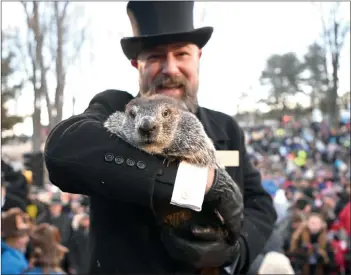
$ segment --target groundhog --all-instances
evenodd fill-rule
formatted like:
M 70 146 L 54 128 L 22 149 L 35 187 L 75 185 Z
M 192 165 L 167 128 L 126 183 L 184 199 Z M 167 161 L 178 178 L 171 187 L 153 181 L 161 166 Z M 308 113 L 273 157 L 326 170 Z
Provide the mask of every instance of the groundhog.
M 184 104 L 173 98 L 162 95 L 154 95 L 152 96 L 135 98 L 128 103 L 124 112 L 115 112 L 105 121 L 104 126 L 110 133 L 115 134 L 122 139 L 133 146 L 142 150 L 150 154 L 163 156 L 168 162 L 176 160 L 183 161 L 203 167 L 211 167 L 222 168 L 217 164 L 215 154 L 216 150 L 213 143 L 207 135 L 202 124 L 193 113 L 189 112 Z M 194 224 L 209 227 L 219 236 L 223 238 L 228 238 L 228 232 L 225 228 L 222 219 L 213 206 L 205 204 L 201 212 L 197 212 L 169 204 L 165 205 L 154 205 L 156 213 L 164 223 L 172 226 L 176 228 L 181 224 L 185 222 L 189 225 Z M 218 268 L 201 270 L 200 274 L 219 274 Z
M 204 167 L 216 166 L 215 148 L 212 142 L 205 132 L 204 127 L 194 114 L 188 112 L 185 106 L 177 100 L 167 96 L 161 95 L 155 95 L 148 97 L 135 98 L 127 104 L 125 112 L 116 112 L 109 117 L 104 125 L 108 131 L 118 136 L 130 144 L 150 154 L 160 155 L 165 157 L 169 161 L 175 160 L 184 161 L 196 165 Z

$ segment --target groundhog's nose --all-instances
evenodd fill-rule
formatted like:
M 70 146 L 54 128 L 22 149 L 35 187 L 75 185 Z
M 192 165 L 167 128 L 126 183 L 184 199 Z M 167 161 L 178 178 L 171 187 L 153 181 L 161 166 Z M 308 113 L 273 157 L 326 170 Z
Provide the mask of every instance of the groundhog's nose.
M 150 134 L 156 130 L 156 123 L 155 123 L 151 120 L 147 119 L 143 119 L 141 123 L 140 122 L 139 130 L 141 134 Z

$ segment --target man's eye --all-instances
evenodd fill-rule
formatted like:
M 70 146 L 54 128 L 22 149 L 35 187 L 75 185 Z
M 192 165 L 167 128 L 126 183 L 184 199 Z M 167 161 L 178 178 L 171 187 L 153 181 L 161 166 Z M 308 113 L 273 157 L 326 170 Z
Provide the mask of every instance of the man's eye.
M 149 56 L 148 55 L 148 60 L 153 60 L 162 58 L 161 57 L 161 55 L 154 54 Z
M 186 52 L 179 52 L 177 55 L 182 57 L 185 56 L 190 55 Z

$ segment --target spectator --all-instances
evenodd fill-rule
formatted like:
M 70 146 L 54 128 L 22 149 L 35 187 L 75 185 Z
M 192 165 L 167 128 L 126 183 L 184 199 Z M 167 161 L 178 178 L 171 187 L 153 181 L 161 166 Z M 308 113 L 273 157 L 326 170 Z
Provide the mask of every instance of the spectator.
M 37 220 L 37 223 L 48 223 L 57 227 L 61 235 L 62 239 L 62 243 L 63 245 L 67 245 L 71 236 L 72 232 L 71 223 L 71 219 L 68 214 L 62 211 L 63 207 L 61 199 L 59 193 L 53 195 L 50 202 L 49 211 L 44 216 L 40 217 L 41 218 Z
M 89 215 L 83 213 L 81 214 L 77 214 L 73 219 L 72 226 L 74 230 L 72 238 L 70 242 L 70 255 L 72 262 L 72 267 L 75 271 L 75 274 L 86 274 L 88 270 L 88 265 L 86 259 L 86 251 L 88 251 L 88 242 L 89 230 L 90 222 Z
M 350 217 L 351 207 L 350 200 L 348 203 L 343 209 L 340 213 L 338 217 L 339 220 L 342 227 L 347 233 L 350 238 L 351 236 L 351 222 Z
M 2 252 L 1 259 L 1 268 L 2 274 L 21 274 L 28 266 L 28 262 L 26 258 L 25 259 L 25 254 L 29 240 L 29 235 L 31 227 L 30 219 L 28 214 L 24 213 L 21 209 L 17 208 L 12 208 L 7 211 L 2 213 L 1 226 L 1 235 L 2 239 L 1 248 Z
M 31 239 L 33 248 L 32 252 L 30 256 L 30 260 L 31 266 L 23 273 L 28 275 L 31 274 L 65 274 L 61 267 L 61 263 L 64 259 L 64 255 L 68 252 L 68 249 L 60 244 L 61 240 L 59 230 L 54 226 L 50 225 L 46 223 L 44 223 L 35 227 L 31 235 Z
M 295 211 L 298 213 L 300 213 L 307 216 L 311 213 L 312 209 L 312 202 L 306 198 L 302 198 L 297 200 L 294 206 Z
M 307 222 L 301 224 L 299 228 L 294 232 L 291 239 L 290 250 L 289 252 L 293 254 L 298 255 L 303 257 L 303 261 L 300 262 L 300 267 L 304 275 L 322 275 L 328 273 L 328 266 L 333 260 L 331 248 L 331 244 L 327 237 L 327 230 L 326 223 L 322 216 L 316 213 L 312 213 L 308 218 Z
M 291 265 L 290 261 L 284 254 L 277 252 L 269 252 L 265 256 L 259 269 L 258 274 L 262 275 L 265 274 L 269 275 L 274 274 L 295 274 L 295 273 Z
M 7 193 L 11 199 L 11 200 L 16 201 L 17 205 L 13 205 L 6 207 L 5 211 L 12 207 L 20 207 L 23 211 L 27 211 L 25 208 L 27 204 L 28 192 L 28 183 L 25 177 L 22 172 L 21 167 L 13 167 L 10 163 L 6 162 L 2 159 L 1 162 L 1 170 L 3 174 L 3 180 L 7 182 Z
M 58 228 L 61 236 L 61 244 L 68 247 L 73 233 L 72 226 L 71 228 L 72 220 L 68 212 L 67 207 L 65 213 L 63 210 L 64 207 L 62 202 L 60 193 L 55 193 L 51 198 L 49 207 L 49 211 L 47 211 L 46 215 L 41 216 L 40 219 L 37 219 L 37 223 L 47 223 L 53 225 Z M 70 259 L 68 254 L 65 254 L 64 262 L 64 270 L 67 271 L 71 268 L 71 264 Z

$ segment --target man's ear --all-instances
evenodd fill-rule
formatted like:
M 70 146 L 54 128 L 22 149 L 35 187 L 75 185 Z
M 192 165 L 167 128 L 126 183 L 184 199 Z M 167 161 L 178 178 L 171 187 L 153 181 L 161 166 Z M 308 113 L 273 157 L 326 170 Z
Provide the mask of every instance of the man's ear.
M 198 55 L 199 53 L 199 60 L 201 58 L 202 54 L 202 49 L 200 49 Z
M 131 65 L 137 69 L 138 69 L 138 64 L 137 60 L 133 59 L 131 61 Z

